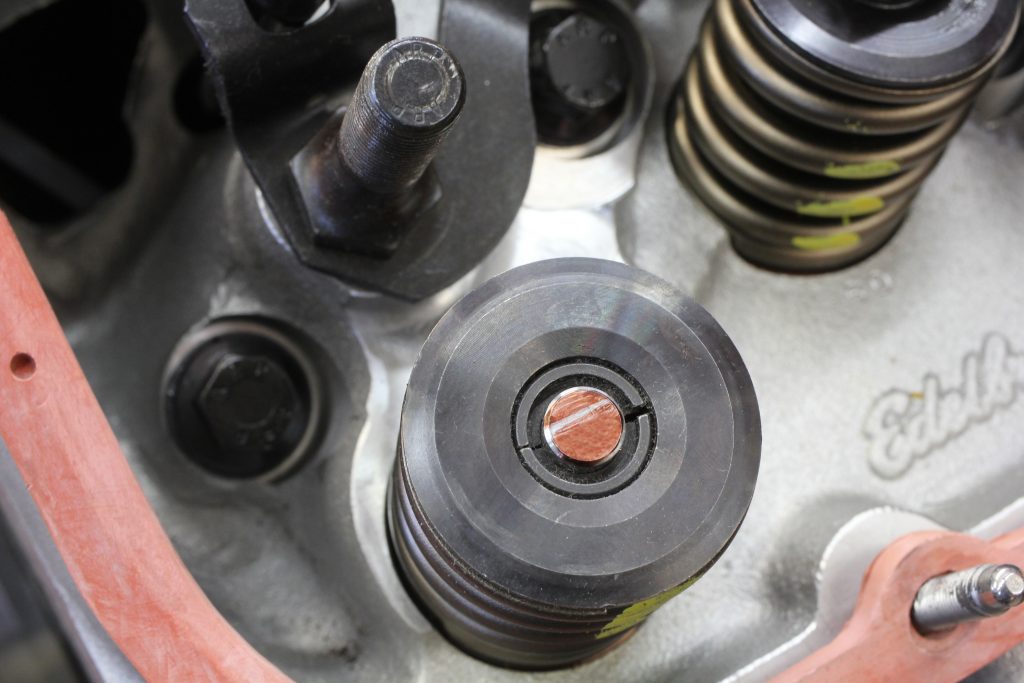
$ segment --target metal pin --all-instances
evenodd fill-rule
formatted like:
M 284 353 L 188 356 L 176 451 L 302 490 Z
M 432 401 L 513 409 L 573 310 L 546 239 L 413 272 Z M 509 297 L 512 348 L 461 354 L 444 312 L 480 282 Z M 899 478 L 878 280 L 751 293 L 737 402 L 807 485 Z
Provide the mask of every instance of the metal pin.
M 396 194 L 408 189 L 419 180 L 460 114 L 466 95 L 463 73 L 454 56 L 438 43 L 425 38 L 410 37 L 391 41 L 375 53 L 362 74 L 340 129 L 339 148 L 345 163 L 369 190 L 382 194 Z
M 985 564 L 968 569 L 939 576 L 926 581 L 917 592 L 912 609 L 912 620 L 919 633 L 928 634 L 949 630 L 965 622 L 999 615 L 1024 602 L 1024 575 L 1018 566 L 1006 564 L 1001 565 Z
M 545 412 L 543 424 L 543 432 L 547 445 L 555 454 L 576 462 L 594 465 L 607 460 L 617 452 L 622 442 L 624 423 L 622 412 L 611 397 L 603 391 L 590 387 L 574 387 L 563 391 L 552 400 Z

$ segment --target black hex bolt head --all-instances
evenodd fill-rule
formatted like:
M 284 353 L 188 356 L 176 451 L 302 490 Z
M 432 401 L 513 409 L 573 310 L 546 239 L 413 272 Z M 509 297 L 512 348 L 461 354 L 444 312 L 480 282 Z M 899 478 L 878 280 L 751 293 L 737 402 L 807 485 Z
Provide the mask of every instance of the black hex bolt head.
M 530 36 L 531 42 L 530 62 L 531 92 L 538 135 L 542 142 L 555 145 L 576 145 L 595 138 L 614 124 L 623 111 L 631 85 L 632 73 L 629 47 L 622 31 L 609 16 L 574 9 L 548 9 L 537 12 L 531 20 Z
M 588 111 L 608 106 L 625 92 L 629 74 L 628 59 L 621 37 L 613 28 L 586 14 L 577 11 L 555 25 L 543 40 L 541 49 L 544 56 L 543 67 L 551 84 L 569 105 Z
M 454 56 L 438 43 L 425 38 L 411 37 L 390 41 L 374 54 L 364 70 L 340 128 L 339 151 L 346 165 L 370 191 L 387 195 L 405 191 L 420 179 L 461 112 L 466 94 L 464 74 Z
M 296 446 L 294 437 L 301 437 L 301 430 L 292 429 L 296 416 L 301 417 L 302 411 L 297 391 L 290 377 L 276 362 L 265 356 L 243 356 L 227 354 L 218 363 L 198 398 L 198 408 L 223 452 L 235 456 L 254 456 Z
M 173 371 L 167 390 L 167 410 L 169 426 L 181 450 L 196 463 L 217 475 L 234 478 L 251 478 L 273 472 L 292 459 L 309 439 L 313 398 L 309 379 L 294 354 L 270 338 L 247 332 L 234 332 L 209 339 L 188 353 Z

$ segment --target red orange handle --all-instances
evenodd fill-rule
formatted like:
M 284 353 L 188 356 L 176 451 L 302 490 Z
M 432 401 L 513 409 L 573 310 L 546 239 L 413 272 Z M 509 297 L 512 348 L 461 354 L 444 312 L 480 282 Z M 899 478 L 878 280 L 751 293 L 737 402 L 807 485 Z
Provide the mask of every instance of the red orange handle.
M 0 432 L 80 592 L 114 641 L 146 681 L 209 681 L 284 682 L 290 680 L 249 645 L 214 608 L 180 560 L 128 466 L 117 441 L 5 216 L 0 212 Z
M 894 541 L 879 554 L 866 573 L 854 613 L 841 632 L 832 642 L 771 680 L 771 683 L 946 683 L 959 681 L 991 662 L 1024 640 L 1024 608 L 1013 609 L 1009 613 L 979 621 L 965 623 L 948 632 L 933 636 L 920 635 L 912 624 L 910 607 L 920 586 L 934 576 L 986 563 L 1024 565 L 1024 529 L 990 541 L 985 541 L 965 534 L 938 532 L 919 532 Z

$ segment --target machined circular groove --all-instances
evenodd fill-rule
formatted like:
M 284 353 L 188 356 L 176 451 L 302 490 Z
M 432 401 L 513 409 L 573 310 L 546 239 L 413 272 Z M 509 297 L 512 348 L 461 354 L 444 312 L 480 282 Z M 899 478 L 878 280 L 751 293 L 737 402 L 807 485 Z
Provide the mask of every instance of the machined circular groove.
M 800 217 L 791 213 L 788 217 L 779 210 L 748 197 L 743 197 L 722 183 L 693 146 L 687 128 L 685 115 L 678 115 L 685 106 L 681 96 L 677 96 L 671 132 L 670 152 L 675 168 L 699 196 L 723 221 L 732 234 L 739 253 L 757 263 L 771 267 L 807 272 L 827 270 L 851 264 L 867 256 L 888 240 L 907 212 L 913 193 L 869 216 L 825 227 L 800 222 Z
M 268 482 L 280 479 L 294 470 L 314 450 L 323 430 L 322 420 L 324 411 L 325 391 L 311 358 L 303 346 L 269 322 L 256 317 L 237 316 L 219 319 L 184 337 L 173 350 L 167 363 L 162 384 L 165 396 L 189 358 L 207 344 L 220 338 L 235 335 L 248 335 L 267 340 L 284 351 L 299 370 L 309 392 L 309 413 L 306 426 L 298 443 L 284 459 L 266 471 L 255 474 L 243 476 L 219 473 L 200 463 L 195 463 L 213 476 L 241 481 Z M 190 460 L 194 460 L 193 456 L 186 453 Z
M 406 570 L 406 578 L 412 585 L 422 604 L 444 624 L 447 634 L 478 651 L 486 651 L 488 655 L 477 655 L 497 664 L 505 664 L 525 647 L 546 660 L 556 653 L 564 653 L 573 658 L 585 659 L 613 645 L 615 641 L 594 640 L 593 635 L 611 618 L 606 610 L 590 614 L 546 612 L 536 606 L 517 605 L 509 596 L 490 589 L 449 555 L 441 556 L 433 540 L 422 534 L 427 528 L 413 515 L 406 482 L 401 482 L 396 469 L 396 483 L 390 495 L 389 512 L 390 536 L 393 550 Z
M 709 166 L 695 148 L 685 115 L 685 100 L 680 94 L 676 98 L 671 150 L 680 154 L 673 158 L 677 170 L 686 174 L 703 196 L 729 224 L 745 231 L 753 238 L 772 244 L 793 246 L 793 239 L 797 237 L 832 238 L 842 235 L 859 235 L 862 240 L 865 234 L 884 227 L 905 210 L 910 200 L 910 196 L 889 203 L 882 210 L 854 220 L 821 219 L 815 222 L 792 212 L 786 212 L 766 204 L 752 196 L 740 195 Z
M 700 76 L 706 90 L 715 93 L 713 103 L 715 110 L 730 127 L 749 144 L 782 163 L 824 176 L 865 178 L 882 177 L 907 170 L 924 161 L 932 151 L 945 143 L 958 129 L 966 115 L 965 111 L 922 133 L 900 136 L 891 139 L 839 134 L 816 130 L 810 126 L 799 128 L 786 122 L 754 99 L 754 95 L 743 84 L 734 82 L 728 75 L 719 57 L 716 37 L 712 25 L 706 22 L 702 30 L 699 51 Z M 842 144 L 829 144 L 842 139 Z
M 594 650 L 593 633 L 609 621 L 609 610 L 557 610 L 541 604 L 519 601 L 460 563 L 421 516 L 409 495 L 408 484 L 404 470 L 396 469 L 396 478 L 389 509 L 391 523 L 397 525 L 391 534 L 395 550 L 410 561 L 415 554 L 416 560 L 407 566 L 421 571 L 431 571 L 437 580 L 429 582 L 425 587 L 444 594 L 445 601 L 440 605 L 431 605 L 431 609 L 452 608 L 486 624 L 491 636 L 523 639 L 541 645 L 547 643 L 547 634 L 580 634 L 584 649 Z M 530 630 L 524 632 L 523 625 L 530 625 Z M 409 520 L 417 520 L 418 524 L 409 524 Z
M 877 233 L 869 240 L 862 241 L 856 249 L 838 248 L 809 251 L 796 248 L 781 248 L 748 238 L 738 233 L 732 233 L 731 241 L 735 250 L 744 258 L 765 268 L 801 273 L 818 273 L 845 267 L 866 258 L 879 249 L 894 235 L 904 215 L 900 215 L 889 231 Z
M 870 101 L 887 102 L 897 104 L 929 101 L 965 85 L 969 82 L 986 80 L 1001 58 L 1008 46 L 1009 41 L 1004 41 L 1004 45 L 974 73 L 952 82 L 923 88 L 889 88 L 858 81 L 832 72 L 797 53 L 769 26 L 751 0 L 716 0 L 733 2 L 738 15 L 758 44 L 763 45 L 770 54 L 786 66 L 810 81 L 832 90 Z M 1014 22 L 1019 19 L 1019 13 Z
M 879 181 L 849 181 L 813 175 L 787 167 L 764 155 L 741 140 L 725 126 L 720 125 L 715 114 L 709 109 L 698 79 L 696 65 L 691 63 L 684 80 L 686 108 L 689 118 L 687 129 L 702 156 L 720 173 L 737 186 L 762 200 L 780 208 L 813 218 L 850 217 L 877 212 L 889 204 L 916 190 L 941 156 L 942 149 L 934 150 L 925 162 L 904 173 Z
M 415 599 L 453 642 L 481 659 L 517 668 L 546 669 L 581 662 L 617 644 L 660 604 L 693 583 L 720 555 L 742 522 L 756 476 L 760 431 L 752 385 L 733 344 L 705 310 L 655 277 L 622 264 L 590 259 L 563 259 L 532 264 L 503 274 L 462 299 L 441 320 L 426 341 L 408 385 L 388 506 L 388 527 L 394 556 Z M 629 483 L 595 499 L 563 494 L 539 483 L 519 459 L 519 450 L 544 442 L 541 427 L 552 401 L 564 400 L 571 387 L 601 388 L 616 405 L 625 424 L 658 418 L 657 439 L 624 440 L 619 451 L 603 464 L 567 463 L 572 472 L 599 477 L 622 461 L 647 464 Z M 602 371 L 623 373 L 628 385 L 620 392 L 598 382 Z
M 423 520 L 422 514 L 411 497 L 405 469 L 395 472 L 400 478 L 400 487 L 396 486 L 398 498 L 394 501 L 403 511 L 401 518 L 395 520 L 408 535 L 417 537 L 420 542 L 403 548 L 404 552 L 419 553 L 435 572 L 456 574 L 458 579 L 457 604 L 477 614 L 500 617 L 490 626 L 497 632 L 516 634 L 524 623 L 541 631 L 588 634 L 592 637 L 595 626 L 599 627 L 608 621 L 608 610 L 560 609 L 534 602 L 524 601 L 514 596 L 509 596 L 485 577 L 462 564 L 426 521 L 410 526 L 408 520 Z M 543 642 L 544 634 L 529 633 L 523 637 Z
M 972 79 L 959 87 L 930 100 L 903 105 L 880 103 L 852 99 L 846 95 L 849 90 L 820 92 L 787 75 L 769 60 L 747 34 L 736 15 L 731 0 L 717 0 L 711 17 L 720 34 L 718 45 L 723 52 L 730 67 L 740 73 L 748 87 L 776 107 L 804 120 L 833 130 L 856 134 L 894 134 L 918 131 L 939 124 L 968 103 L 984 83 L 984 79 Z
M 611 495 L 627 486 L 641 474 L 648 463 L 656 442 L 657 426 L 656 418 L 650 408 L 650 400 L 636 381 L 620 368 L 593 358 L 576 357 L 565 359 L 542 369 L 525 384 L 515 403 L 512 422 L 512 437 L 522 465 L 539 484 L 560 495 L 581 499 Z M 614 463 L 611 458 L 579 468 L 570 466 L 567 471 L 559 472 L 559 462 L 564 460 L 554 449 L 544 443 L 547 439 L 542 424 L 534 423 L 535 433 L 531 434 L 531 414 L 548 404 L 544 397 L 555 387 L 567 388 L 579 382 L 599 389 L 603 384 L 623 413 L 623 431 Z

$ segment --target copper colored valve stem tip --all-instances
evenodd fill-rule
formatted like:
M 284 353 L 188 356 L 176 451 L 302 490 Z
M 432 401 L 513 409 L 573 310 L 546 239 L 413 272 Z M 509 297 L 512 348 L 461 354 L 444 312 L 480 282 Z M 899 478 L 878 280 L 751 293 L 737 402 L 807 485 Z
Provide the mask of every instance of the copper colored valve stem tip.
M 621 410 L 608 394 L 600 390 L 588 387 L 574 387 L 561 392 L 551 402 L 545 412 L 543 430 L 547 445 L 557 455 L 583 464 L 594 464 L 602 462 L 615 454 L 621 445 L 624 426 L 624 420 Z

